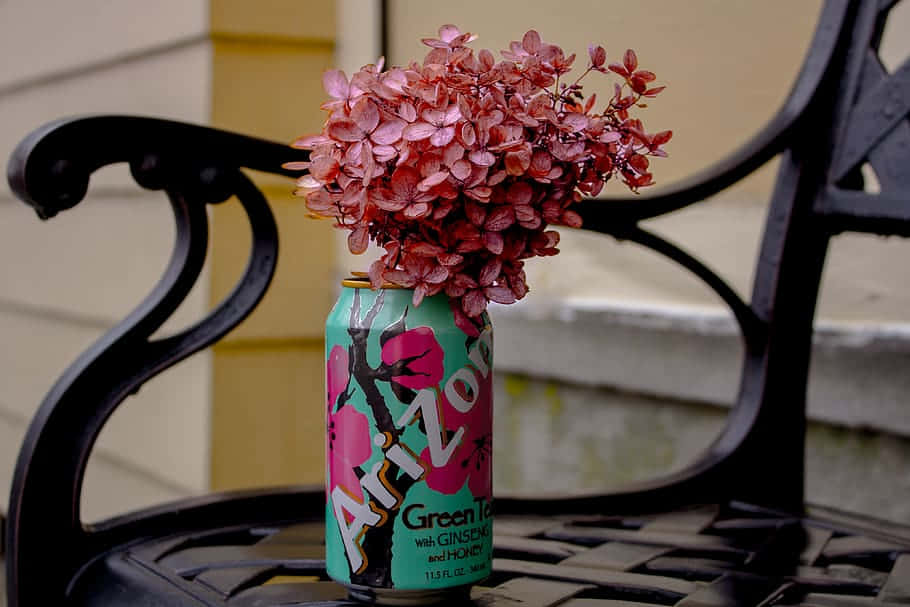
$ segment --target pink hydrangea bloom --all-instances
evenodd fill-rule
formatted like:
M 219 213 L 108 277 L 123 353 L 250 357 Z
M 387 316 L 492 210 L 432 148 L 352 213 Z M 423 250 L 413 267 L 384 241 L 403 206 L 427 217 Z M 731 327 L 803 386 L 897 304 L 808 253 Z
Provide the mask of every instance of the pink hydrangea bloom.
M 326 423 L 327 429 L 326 456 L 329 482 L 326 488 L 328 496 L 339 485 L 352 496 L 362 501 L 363 493 L 355 469 L 367 461 L 372 453 L 369 422 L 366 416 L 355 409 L 353 405 L 343 403 L 335 410 L 340 395 L 347 391 L 350 378 L 348 363 L 348 353 L 341 345 L 335 345 L 329 353 L 326 369 L 327 400 Z
M 531 30 L 501 53 L 504 60 L 497 62 L 489 49 L 476 52 L 467 45 L 477 37 L 452 25 L 443 25 L 435 38 L 422 39 L 430 49 L 423 62 L 383 70 L 384 61 L 365 66 L 348 80 L 343 71 L 327 70 L 322 82 L 330 99 L 321 106 L 330 113 L 321 134 L 299 138 L 293 145 L 311 150 L 309 162 L 292 162 L 287 167 L 309 171 L 298 180 L 298 191 L 314 215 L 331 218 L 350 233 L 347 244 L 353 253 L 363 253 L 371 239 L 387 251 L 370 268 L 371 283 L 378 287 L 385 281 L 415 289 L 415 306 L 425 296 L 445 291 L 468 317 L 481 315 L 489 301 L 512 303 L 528 292 L 523 266 L 526 258 L 557 254 L 558 235 L 549 226 L 581 227 L 582 217 L 570 207 L 585 196 L 597 196 L 613 177 L 634 191 L 654 184 L 649 158 L 666 156 L 663 146 L 672 138 L 671 130 L 650 134 L 632 113 L 662 91 L 653 72 L 639 68 L 637 54 L 628 49 L 618 62 L 609 63 L 603 46 L 589 45 L 587 68 L 573 83 L 568 76 L 576 58 Z M 591 72 L 617 76 L 613 97 L 598 105 L 595 94 L 586 99 L 580 81 Z

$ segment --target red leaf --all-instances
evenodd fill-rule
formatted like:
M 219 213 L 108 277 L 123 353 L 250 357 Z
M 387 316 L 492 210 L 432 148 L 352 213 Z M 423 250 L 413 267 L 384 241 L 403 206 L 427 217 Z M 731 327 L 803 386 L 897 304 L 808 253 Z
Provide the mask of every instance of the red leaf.
M 629 71 L 620 63 L 611 63 L 607 68 L 615 73 L 626 78 L 630 75 Z
M 398 115 L 407 122 L 414 122 L 417 117 L 417 112 L 413 104 L 409 102 L 405 101 L 399 107 L 398 111 Z
M 440 38 L 443 42 L 450 43 L 456 38 L 461 35 L 461 33 L 458 27 L 452 24 L 444 24 L 439 28 L 438 33 Z
M 449 174 L 448 171 L 440 171 L 423 179 L 417 186 L 418 190 L 423 191 L 427 191 L 446 180 Z
M 456 128 L 456 137 L 461 144 L 468 148 L 472 147 L 476 141 L 476 134 L 473 125 L 469 122 L 464 122 Z
M 517 205 L 514 207 L 516 219 L 521 222 L 533 221 L 536 216 L 537 216 L 537 212 L 531 206 L 527 205 Z
M 383 283 L 383 273 L 386 269 L 385 267 L 384 256 L 383 259 L 374 261 L 370 266 L 368 274 L 370 279 L 371 287 L 375 289 L 381 288 Z
M 646 90 L 643 94 L 646 97 L 655 97 L 667 87 L 663 86 L 660 86 L 652 88 Z
M 423 277 L 424 282 L 431 284 L 438 284 L 443 282 L 449 277 L 449 271 L 445 266 L 437 265 Z
M 402 120 L 396 119 L 392 119 L 384 122 L 377 127 L 372 133 L 371 138 L 374 143 L 381 145 L 390 145 L 400 140 L 404 129 L 407 123 Z
M 592 66 L 597 67 L 601 67 L 604 63 L 606 58 L 606 54 L 605 49 L 601 46 L 589 45 L 588 49 L 591 62 Z
M 349 85 L 346 77 L 343 71 L 335 70 L 327 70 L 323 75 L 323 85 L 326 92 L 334 99 L 346 99 L 349 93 Z
M 318 180 L 324 183 L 332 182 L 338 174 L 339 168 L 338 160 L 330 156 L 320 156 L 314 158 L 310 168 L 310 173 Z
M 541 48 L 541 40 L 538 32 L 532 29 L 525 33 L 522 40 L 522 47 L 528 54 L 535 54 L 539 52 Z
M 479 290 L 472 290 L 465 295 L 462 300 L 462 308 L 465 314 L 469 317 L 475 317 L 481 315 L 486 308 L 487 300 L 483 292 Z
M 643 155 L 639 154 L 633 154 L 629 159 L 629 165 L 633 168 L 640 173 L 646 173 L 649 166 L 649 162 L 647 157 Z
M 422 301 L 427 293 L 427 289 L 426 285 L 422 283 L 418 283 L 414 290 L 412 297 L 412 305 L 416 307 L 419 306 Z M 399 377 L 392 380 L 394 381 L 398 381 Z M 427 386 L 420 386 L 423 387 L 429 387 Z
M 415 193 L 420 177 L 418 172 L 414 169 L 408 166 L 401 166 L 395 170 L 390 180 L 391 186 L 396 198 L 409 202 L 411 198 Z
M 371 192 L 369 199 L 378 207 L 383 210 L 393 212 L 400 211 L 406 207 L 408 203 L 406 200 L 402 200 L 386 196 L 385 193 L 375 192 Z
M 663 145 L 671 140 L 673 134 L 671 130 L 668 130 L 659 132 L 652 137 L 652 144 L 655 146 Z
M 464 182 L 471 174 L 471 164 L 467 160 L 461 159 L 452 164 L 451 171 L 452 175 L 457 179 Z
M 445 112 L 442 110 L 429 108 L 431 109 L 425 109 L 421 114 L 421 118 L 425 121 L 438 127 L 442 125 L 445 118 Z
M 405 127 L 402 135 L 405 140 L 412 141 L 418 141 L 427 139 L 437 131 L 437 128 L 431 124 L 424 122 L 416 122 Z
M 312 135 L 299 138 L 292 143 L 292 147 L 303 149 L 313 149 L 320 144 L 330 143 L 331 140 L 325 136 L 320 134 L 321 135 Z
M 510 186 L 506 194 L 506 200 L 511 203 L 517 205 L 525 205 L 529 203 L 533 194 L 533 189 L 529 184 L 523 181 L 517 181 Z
M 481 64 L 482 68 L 486 71 L 490 71 L 495 63 L 495 59 L 492 53 L 487 49 L 483 49 L 478 53 L 478 58 Z
M 584 129 L 588 126 L 589 120 L 583 113 L 575 112 L 569 112 L 565 117 L 562 122 L 567 127 L 570 132 L 578 132 Z
M 429 38 L 422 38 L 421 42 L 426 45 L 435 48 L 441 48 L 443 49 L 448 48 L 449 45 L 441 40 Z
M 485 287 L 483 290 L 485 296 L 491 301 L 503 304 L 510 304 L 515 302 L 516 300 L 515 296 L 510 289 L 500 286 L 495 286 L 491 287 Z
M 408 288 L 414 287 L 417 283 L 417 279 L 409 273 L 402 270 L 393 270 L 384 272 L 384 278 L 390 282 Z
M 414 203 L 405 208 L 403 212 L 404 216 L 409 219 L 419 219 L 424 217 L 430 213 L 432 209 L 430 205 L 424 201 L 420 203 Z
M 484 186 L 477 186 L 464 191 L 465 195 L 473 199 L 484 203 L 488 202 L 492 193 L 492 189 Z
M 648 186 L 653 184 L 653 175 L 649 173 L 640 176 L 634 179 L 634 184 L 638 187 L 643 187 Z
M 518 176 L 524 174 L 530 166 L 531 155 L 525 148 L 517 151 L 507 153 L 505 157 L 505 166 L 506 170 L 509 175 Z
M 507 175 L 505 171 L 501 170 L 494 173 L 488 177 L 487 182 L 488 186 L 493 186 L 497 185 L 501 183 L 506 179 Z
M 442 163 L 451 168 L 454 163 L 464 157 L 465 149 L 458 141 L 452 141 L 444 147 L 442 155 Z
M 498 232 L 484 232 L 482 238 L 483 244 L 488 250 L 496 255 L 501 254 L 504 248 L 504 241 L 502 235 Z
M 333 139 L 343 142 L 357 142 L 362 140 L 364 136 L 363 132 L 353 120 L 345 118 L 338 118 L 329 122 L 326 128 L 326 134 Z
M 469 159 L 476 165 L 484 167 L 492 166 L 496 161 L 496 157 L 491 152 L 481 149 L 472 151 L 469 155 Z
M 426 242 L 417 242 L 413 244 L 409 242 L 406 246 L 408 253 L 428 257 L 434 257 L 444 252 L 443 247 Z
M 329 211 L 334 209 L 334 204 L 338 199 L 324 190 L 316 190 L 306 195 L 306 205 L 308 209 L 317 214 L 326 214 L 325 217 Z
M 454 229 L 454 235 L 457 240 L 464 241 L 468 241 L 480 238 L 480 231 L 475 225 L 469 222 L 460 222 Z
M 484 224 L 485 231 L 500 232 L 511 226 L 515 221 L 515 213 L 513 207 L 508 205 L 503 205 L 494 208 L 488 215 Z
M 457 104 L 449 106 L 445 111 L 444 115 L 443 126 L 449 126 L 454 125 L 462 116 L 459 108 Z
M 351 253 L 357 254 L 361 254 L 366 251 L 369 241 L 369 234 L 367 226 L 359 226 L 348 235 L 348 246 Z
M 464 206 L 465 215 L 471 223 L 477 226 L 481 226 L 485 221 L 487 214 L 487 207 L 476 203 L 467 202 Z
M 647 89 L 647 83 L 636 76 L 632 76 L 629 80 L 630 85 L 633 91 L 639 94 L 644 94 Z
M 623 64 L 629 73 L 633 72 L 637 69 L 638 63 L 637 57 L 635 52 L 631 49 L 627 49 L 623 56 Z
M 479 274 L 478 283 L 483 286 L 487 286 L 492 285 L 495 280 L 499 277 L 502 268 L 502 264 L 500 260 L 496 258 L 494 258 L 484 265 Z
M 446 126 L 435 131 L 430 138 L 430 143 L 435 147 L 440 148 L 444 147 L 454 139 L 455 133 L 455 128 L 451 126 Z
M 444 253 L 440 255 L 439 254 L 438 259 L 439 263 L 445 266 L 454 266 L 459 264 L 464 261 L 464 257 L 461 255 L 453 253 Z
M 378 124 L 380 119 L 379 112 L 375 104 L 364 97 L 357 101 L 351 110 L 350 117 L 364 133 L 369 133 L 373 131 Z

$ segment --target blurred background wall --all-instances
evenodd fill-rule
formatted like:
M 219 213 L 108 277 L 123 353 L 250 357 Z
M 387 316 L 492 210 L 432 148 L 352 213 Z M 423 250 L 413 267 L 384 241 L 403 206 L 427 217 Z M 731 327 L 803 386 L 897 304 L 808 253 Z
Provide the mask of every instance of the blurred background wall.
M 493 311 L 497 329 L 496 482 L 500 488 L 556 491 L 614 485 L 679 467 L 699 452 L 718 431 L 735 390 L 740 347 L 732 322 L 709 291 L 661 258 L 612 240 L 564 231 L 561 256 L 528 264 L 532 293 L 518 305 Z M 0 157 L 33 128 L 56 117 L 89 113 L 143 114 L 208 124 L 286 142 L 322 126 L 320 73 L 334 64 L 350 73 L 381 53 L 380 1 L 370 0 L 300 1 L 201 0 L 41 2 L 5 0 L 0 12 Z M 367 266 L 367 259 L 352 259 L 326 224 L 309 220 L 287 181 L 255 174 L 275 209 L 281 235 L 280 265 L 273 288 L 252 318 L 219 345 L 155 379 L 113 417 L 92 459 L 84 497 L 87 519 L 211 489 L 322 481 L 322 324 L 341 274 Z M 567 7 L 539 1 L 508 2 L 387 0 L 387 53 L 392 64 L 422 57 L 421 39 L 449 21 L 480 35 L 474 47 L 500 50 L 530 27 L 584 59 L 588 42 L 603 43 L 612 61 L 630 46 L 668 88 L 643 115 L 650 130 L 674 129 L 669 159 L 654 163 L 656 177 L 663 186 L 705 167 L 734 150 L 775 113 L 794 78 L 810 40 L 820 2 L 694 0 L 687 3 L 579 1 Z M 68 362 L 137 303 L 165 266 L 174 234 L 164 196 L 135 187 L 123 166 L 98 173 L 85 203 L 44 224 L 0 185 L 0 487 L 2 511 L 19 443 L 40 399 Z M 910 520 L 910 415 L 906 395 L 910 385 L 910 289 L 907 269 L 908 243 L 862 236 L 836 238 L 824 282 L 810 402 L 810 499 Z M 773 162 L 744 183 L 712 200 L 655 222 L 651 227 L 703 258 L 747 297 L 774 169 Z M 245 260 L 248 239 L 238 207 L 230 202 L 211 209 L 213 238 L 205 276 L 165 332 L 197 318 L 230 289 Z M 885 61 L 892 69 L 907 56 L 910 3 L 904 0 L 885 37 Z
M 205 0 L 45 2 L 10 0 L 0 4 L 0 155 L 5 159 L 27 132 L 57 117 L 106 113 L 147 115 L 218 126 L 283 141 L 322 127 L 320 74 L 333 63 L 336 6 L 331 2 Z M 322 410 L 322 321 L 331 301 L 332 231 L 304 218 L 304 208 L 289 196 L 292 182 L 255 175 L 273 205 L 281 234 L 282 257 L 270 293 L 251 318 L 214 350 L 196 356 L 150 382 L 109 421 L 90 464 L 83 498 L 87 519 L 215 488 L 321 480 Z M 0 510 L 4 510 L 16 455 L 27 423 L 54 380 L 76 355 L 126 314 L 150 290 L 167 263 L 174 235 L 169 207 L 163 194 L 139 189 L 123 165 L 96 173 L 86 202 L 45 223 L 13 198 L 4 180 L 0 188 L 0 385 Z M 238 205 L 230 202 L 210 210 L 212 235 L 209 261 L 200 282 L 163 333 L 175 331 L 201 316 L 230 289 L 245 263 L 249 238 Z

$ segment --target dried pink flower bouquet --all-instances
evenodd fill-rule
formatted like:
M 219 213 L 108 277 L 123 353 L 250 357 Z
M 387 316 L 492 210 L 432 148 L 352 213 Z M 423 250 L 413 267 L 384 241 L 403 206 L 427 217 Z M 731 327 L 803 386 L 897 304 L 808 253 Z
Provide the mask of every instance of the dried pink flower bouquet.
M 622 62 L 605 65 L 607 55 L 601 46 L 589 46 L 589 67 L 572 83 L 561 82 L 576 59 L 530 30 L 496 61 L 489 50 L 474 51 L 466 45 L 476 37 L 445 24 L 436 38 L 422 40 L 431 49 L 422 63 L 383 71 L 383 60 L 360 69 L 349 81 L 341 70 L 329 70 L 322 79 L 330 100 L 322 105 L 330 114 L 321 134 L 299 138 L 293 145 L 311 151 L 309 162 L 289 163 L 289 168 L 309 170 L 298 182 L 297 195 L 305 196 L 308 209 L 317 216 L 332 218 L 349 232 L 348 243 L 352 253 L 363 253 L 371 239 L 386 250 L 369 268 L 369 278 L 376 289 L 386 281 L 413 289 L 415 306 L 425 297 L 444 291 L 453 301 L 453 308 L 472 318 L 484 312 L 488 302 L 511 303 L 527 294 L 523 259 L 557 254 L 558 232 L 545 230 L 549 224 L 579 227 L 583 220 L 571 207 L 585 195 L 596 196 L 611 177 L 617 176 L 633 191 L 652 184 L 648 156 L 665 156 L 662 146 L 672 137 L 670 130 L 650 135 L 629 111 L 665 88 L 650 86 L 656 75 L 639 67 L 634 51 L 626 50 Z M 595 94 L 585 100 L 580 81 L 591 72 L 612 72 L 621 77 L 610 100 L 597 112 Z

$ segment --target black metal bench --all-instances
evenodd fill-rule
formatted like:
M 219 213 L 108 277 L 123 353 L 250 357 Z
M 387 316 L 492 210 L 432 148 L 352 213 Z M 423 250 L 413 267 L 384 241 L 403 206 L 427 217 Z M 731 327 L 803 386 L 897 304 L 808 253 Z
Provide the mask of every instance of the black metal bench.
M 677 474 L 613 494 L 521 499 L 502 496 L 497 499 L 494 575 L 473 597 L 479 604 L 590 607 L 616 605 L 886 605 L 910 602 L 910 528 L 803 505 L 805 398 L 815 304 L 829 240 L 845 230 L 910 237 L 910 62 L 888 75 L 875 54 L 893 0 L 828 0 L 801 73 L 781 112 L 750 142 L 715 167 L 656 197 L 581 204 L 586 228 L 653 248 L 697 275 L 727 303 L 741 328 L 745 351 L 739 395 L 725 430 L 698 461 Z M 102 425 L 118 405 L 153 375 L 221 338 L 256 306 L 270 281 L 277 257 L 276 226 L 264 197 L 239 169 L 248 168 L 288 175 L 280 164 L 302 156 L 286 146 L 198 126 L 134 117 L 96 117 L 55 122 L 34 132 L 17 148 L 8 168 L 13 190 L 45 219 L 76 205 L 86 193 L 89 175 L 103 165 L 127 161 L 139 186 L 168 192 L 177 225 L 177 243 L 169 268 L 147 299 L 124 321 L 82 355 L 58 380 L 33 420 L 17 463 L 8 519 L 7 578 L 10 607 L 68 604 L 151 605 L 260 605 L 346 602 L 343 589 L 324 576 L 322 537 L 324 495 L 321 488 L 234 493 L 168 504 L 87 527 L 80 521 L 79 500 L 86 460 Z M 782 161 L 766 225 L 751 302 L 744 302 L 713 272 L 679 248 L 640 227 L 639 221 L 691 205 L 733 184 L 781 152 Z M 150 339 L 186 295 L 202 268 L 207 242 L 206 204 L 221 202 L 236 195 L 248 215 L 253 236 L 248 268 L 232 293 L 206 319 L 174 336 Z M 867 162 L 876 170 L 882 192 L 866 194 L 859 166 Z M 295 578 L 265 585 L 277 575 Z

